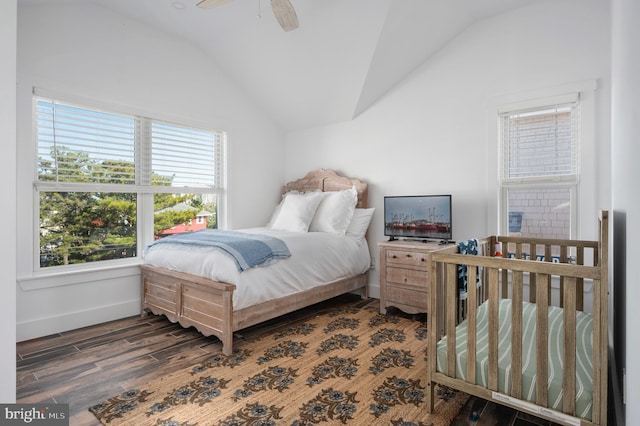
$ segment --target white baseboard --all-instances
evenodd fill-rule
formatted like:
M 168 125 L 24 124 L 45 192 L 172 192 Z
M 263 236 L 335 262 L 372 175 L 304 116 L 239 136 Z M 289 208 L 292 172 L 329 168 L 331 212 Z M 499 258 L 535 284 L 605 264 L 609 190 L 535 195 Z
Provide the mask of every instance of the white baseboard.
M 68 312 L 53 316 L 34 319 L 28 321 L 18 322 L 16 325 L 16 340 L 19 342 L 63 332 L 110 321 L 140 314 L 141 305 L 139 299 L 134 299 L 114 304 L 101 306 L 73 312 Z M 376 285 L 368 287 L 368 295 L 372 298 L 380 299 L 380 287 Z
M 140 300 L 136 299 L 110 305 L 101 306 L 79 311 L 63 313 L 59 315 L 22 322 L 16 324 L 16 340 L 19 342 L 63 332 L 140 314 L 141 308 Z

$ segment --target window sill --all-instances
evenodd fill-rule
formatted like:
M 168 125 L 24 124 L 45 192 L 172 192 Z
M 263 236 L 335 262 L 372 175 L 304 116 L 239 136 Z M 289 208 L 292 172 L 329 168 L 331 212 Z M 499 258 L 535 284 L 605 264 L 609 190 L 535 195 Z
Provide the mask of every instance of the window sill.
M 23 291 L 30 291 L 71 285 L 75 285 L 99 281 L 135 276 L 140 274 L 139 268 L 140 260 L 133 262 L 120 263 L 116 265 L 112 264 L 100 267 L 69 269 L 62 271 L 42 271 L 29 276 L 18 276 L 17 281 Z

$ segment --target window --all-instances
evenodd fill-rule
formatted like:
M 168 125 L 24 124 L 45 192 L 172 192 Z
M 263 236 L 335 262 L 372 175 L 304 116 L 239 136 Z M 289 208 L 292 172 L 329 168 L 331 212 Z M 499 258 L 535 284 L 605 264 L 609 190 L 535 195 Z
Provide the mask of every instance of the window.
M 40 268 L 136 257 L 143 247 L 143 230 L 153 228 L 154 238 L 216 226 L 218 197 L 224 193 L 224 133 L 199 129 L 140 116 L 69 103 L 55 99 L 34 96 L 34 121 L 37 149 L 36 207 L 39 227 L 38 240 Z
M 502 154 L 502 164 L 500 177 L 502 224 L 504 234 L 544 238 L 561 238 L 566 239 L 575 237 L 577 211 L 577 192 L 579 180 L 578 155 L 578 94 L 556 98 L 530 105 L 522 104 L 515 107 L 506 107 L 499 110 Z

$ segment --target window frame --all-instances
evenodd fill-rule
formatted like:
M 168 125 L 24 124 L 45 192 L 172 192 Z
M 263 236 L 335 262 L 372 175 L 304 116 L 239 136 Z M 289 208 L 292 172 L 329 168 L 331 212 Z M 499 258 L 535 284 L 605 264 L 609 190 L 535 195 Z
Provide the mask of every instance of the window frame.
M 569 239 L 577 238 L 579 226 L 581 167 L 581 154 L 583 141 L 581 112 L 582 108 L 582 100 L 579 90 L 563 94 L 543 97 L 501 105 L 497 107 L 498 138 L 498 232 L 503 235 L 509 235 L 509 215 L 510 211 L 509 200 L 509 190 L 543 189 L 567 189 L 569 193 L 570 204 L 569 219 Z M 572 118 L 575 122 L 575 145 L 573 173 L 554 175 L 542 175 L 512 178 L 507 176 L 507 167 L 506 154 L 508 142 L 505 138 L 504 129 L 504 117 L 509 115 L 534 111 L 550 110 L 569 105 L 573 105 Z
M 144 247 L 154 239 L 154 194 L 161 193 L 188 194 L 211 194 L 216 196 L 217 217 L 220 225 L 222 221 L 227 192 L 226 186 L 227 174 L 226 155 L 227 133 L 219 130 L 211 130 L 210 126 L 182 118 L 162 117 L 156 115 L 134 111 L 133 109 L 89 99 L 50 93 L 46 90 L 33 87 L 31 99 L 32 148 L 33 186 L 32 208 L 33 216 L 32 275 L 41 276 L 71 272 L 86 272 L 140 264 Z M 135 184 L 122 184 L 68 183 L 39 181 L 38 176 L 38 163 L 39 159 L 37 121 L 36 110 L 38 101 L 43 99 L 56 101 L 80 108 L 136 117 L 136 124 L 143 128 L 136 132 L 135 143 Z M 137 194 L 136 213 L 137 218 L 136 241 L 136 256 L 123 258 L 44 267 L 40 266 L 40 192 L 56 192 L 77 191 L 87 192 L 106 191 Z M 215 142 L 213 162 L 219 167 L 214 185 L 204 186 L 155 186 L 151 184 L 152 166 L 151 150 L 153 145 L 152 123 L 166 124 L 186 129 L 208 132 L 214 135 Z
M 486 142 L 487 150 L 486 158 L 480 161 L 486 162 L 485 178 L 487 182 L 487 190 L 483 197 L 486 211 L 486 231 L 490 235 L 500 235 L 502 230 L 501 221 L 503 214 L 501 210 L 501 196 L 499 182 L 501 161 L 498 110 L 506 105 L 513 105 L 538 99 L 548 99 L 568 93 L 580 93 L 580 147 L 579 158 L 581 171 L 578 186 L 577 232 L 576 239 L 590 239 L 598 237 L 592 233 L 597 227 L 597 211 L 607 205 L 609 199 L 606 184 L 607 180 L 602 177 L 608 174 L 606 159 L 609 153 L 605 148 L 601 148 L 598 141 L 602 139 L 603 146 L 607 146 L 608 134 L 607 130 L 608 105 L 598 93 L 603 90 L 598 79 L 586 79 L 569 82 L 549 82 L 543 87 L 538 86 L 532 87 L 523 82 L 518 90 L 488 94 L 485 103 Z

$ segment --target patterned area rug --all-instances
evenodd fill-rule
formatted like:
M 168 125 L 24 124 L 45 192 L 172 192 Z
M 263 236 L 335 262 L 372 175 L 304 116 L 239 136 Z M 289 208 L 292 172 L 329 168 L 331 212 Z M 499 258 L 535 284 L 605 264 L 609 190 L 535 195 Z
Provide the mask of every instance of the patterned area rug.
M 222 425 L 290 425 L 295 426 L 325 424 L 368 425 L 450 425 L 468 398 L 466 394 L 439 387 L 434 413 L 426 414 L 426 325 L 400 313 L 380 315 L 375 306 L 346 305 L 288 325 L 259 340 L 248 342 L 237 341 L 232 356 L 216 355 L 201 364 L 150 383 L 140 389 L 133 389 L 90 408 L 91 412 L 105 425 Z

